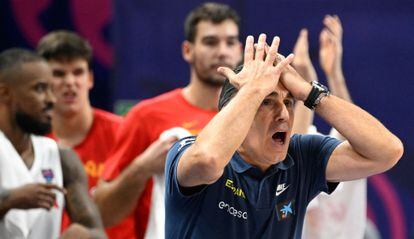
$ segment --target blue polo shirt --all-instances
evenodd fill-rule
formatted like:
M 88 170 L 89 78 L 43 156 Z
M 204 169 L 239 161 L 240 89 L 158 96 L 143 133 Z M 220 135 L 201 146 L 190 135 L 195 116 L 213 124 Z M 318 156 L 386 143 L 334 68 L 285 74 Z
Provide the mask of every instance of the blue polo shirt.
M 213 184 L 192 188 L 192 193 L 183 192 L 183 188 L 179 186 L 177 178 L 177 166 L 183 152 L 195 141 L 194 137 L 185 138 L 175 144 L 168 153 L 165 171 L 166 183 L 165 201 L 166 205 L 166 222 L 165 235 L 166 239 L 209 238 L 237 239 L 250 238 L 301 238 L 302 227 L 307 205 L 312 199 L 322 191 L 330 193 L 334 190 L 337 184 L 326 183 L 325 171 L 328 160 L 332 152 L 341 142 L 333 138 L 316 135 L 293 135 L 290 142 L 287 156 L 285 160 L 272 166 L 265 172 L 245 162 L 237 152 L 233 156 L 230 162 L 225 168 L 222 177 Z

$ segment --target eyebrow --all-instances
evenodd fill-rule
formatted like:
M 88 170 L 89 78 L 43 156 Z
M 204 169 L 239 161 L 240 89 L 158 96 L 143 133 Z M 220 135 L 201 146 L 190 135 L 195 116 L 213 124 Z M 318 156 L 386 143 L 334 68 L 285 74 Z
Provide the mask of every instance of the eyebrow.
M 205 35 L 207 36 L 203 36 L 201 40 L 216 39 L 220 38 L 216 35 Z M 225 40 L 238 40 L 238 35 L 232 35 L 224 37 L 227 39 Z
M 273 92 L 268 95 L 266 96 L 269 97 L 273 96 L 277 97 L 280 95 L 276 92 Z M 293 95 L 289 92 L 288 93 L 286 96 L 286 98 L 290 98 L 294 99 Z

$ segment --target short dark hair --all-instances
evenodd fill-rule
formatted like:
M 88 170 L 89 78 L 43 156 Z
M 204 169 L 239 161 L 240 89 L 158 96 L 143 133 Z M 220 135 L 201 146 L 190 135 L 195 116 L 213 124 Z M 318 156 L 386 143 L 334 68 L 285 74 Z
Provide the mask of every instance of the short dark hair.
M 65 30 L 59 30 L 57 31 L 53 31 L 41 38 L 38 44 L 37 48 L 37 52 L 47 60 L 70 61 L 76 59 L 83 59 L 87 61 L 90 68 L 92 56 L 92 48 L 88 41 L 77 34 L 73 32 Z
M 218 109 L 221 110 L 224 106 L 228 104 L 233 97 L 235 96 L 238 91 L 238 90 L 234 85 L 233 86 L 227 78 L 224 83 L 220 94 L 219 101 Z M 234 72 L 237 74 L 238 73 L 242 70 L 243 66 L 244 65 L 239 65 L 239 66 L 235 68 Z
M 36 62 L 45 61 L 45 59 L 34 52 L 26 49 L 20 48 L 12 48 L 4 51 L 0 53 L 0 82 L 4 82 L 6 80 L 10 78 L 6 75 L 14 70 L 18 69 L 20 68 L 22 64 Z
M 191 11 L 186 18 L 184 27 L 185 33 L 185 39 L 190 42 L 194 42 L 197 31 L 197 26 L 199 22 L 204 21 L 210 21 L 216 24 L 220 23 L 226 20 L 233 20 L 240 29 L 240 18 L 236 11 L 229 6 L 224 4 L 217 3 L 213 3 L 205 3 Z

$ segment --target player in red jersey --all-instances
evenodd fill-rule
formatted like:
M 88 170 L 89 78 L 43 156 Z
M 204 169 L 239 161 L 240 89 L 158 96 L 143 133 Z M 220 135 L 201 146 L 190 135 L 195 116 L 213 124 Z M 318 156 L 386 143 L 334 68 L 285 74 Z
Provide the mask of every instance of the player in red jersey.
M 206 3 L 192 11 L 186 19 L 185 28 L 186 39 L 182 45 L 183 58 L 189 63 L 191 76 L 189 85 L 182 89 L 177 89 L 148 100 L 141 102 L 130 111 L 120 129 L 113 152 L 105 165 L 103 180 L 99 183 L 94 196 L 102 215 L 105 226 L 115 223 L 131 212 L 135 213 L 137 238 L 164 238 L 164 200 L 163 173 L 166 154 L 171 145 L 179 138 L 183 136 L 182 132 L 188 131 L 193 134 L 197 134 L 217 112 L 218 99 L 224 79 L 217 71 L 218 66 L 234 67 L 241 59 L 241 44 L 239 40 L 239 18 L 236 12 L 227 5 L 211 3 Z
M 114 142 L 115 135 L 121 122 L 122 118 L 116 115 L 92 107 L 89 100 L 89 91 L 93 86 L 93 74 L 90 67 L 90 63 L 92 56 L 92 49 L 87 41 L 74 33 L 66 31 L 56 31 L 50 33 L 42 38 L 39 43 L 37 49 L 38 53 L 47 59 L 53 73 L 53 88 L 57 100 L 53 111 L 52 124 L 52 137 L 56 139 L 61 147 L 66 147 L 74 149 L 82 161 L 89 181 L 88 190 L 93 193 L 97 181 L 103 170 L 103 165 Z M 133 238 L 134 231 L 132 218 L 123 222 L 118 226 L 106 230 L 110 238 Z M 65 214 L 63 218 L 62 227 L 63 231 L 70 223 L 69 217 Z

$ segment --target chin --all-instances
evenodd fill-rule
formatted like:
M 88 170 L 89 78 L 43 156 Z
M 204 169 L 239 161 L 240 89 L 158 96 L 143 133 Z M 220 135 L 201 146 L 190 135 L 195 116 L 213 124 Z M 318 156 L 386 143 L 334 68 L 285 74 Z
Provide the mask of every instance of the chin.
M 80 108 L 73 105 L 66 105 L 62 107 L 55 107 L 57 113 L 62 114 L 60 115 L 70 116 L 76 114 L 81 110 L 78 109 Z
M 212 75 L 208 77 L 203 80 L 203 82 L 211 86 L 222 87 L 225 81 L 225 78 L 220 75 Z
M 282 152 L 279 151 L 272 153 L 272 155 L 268 157 L 270 163 L 271 161 L 273 165 L 274 164 L 275 164 L 280 162 L 284 160 L 287 156 L 287 150 Z

